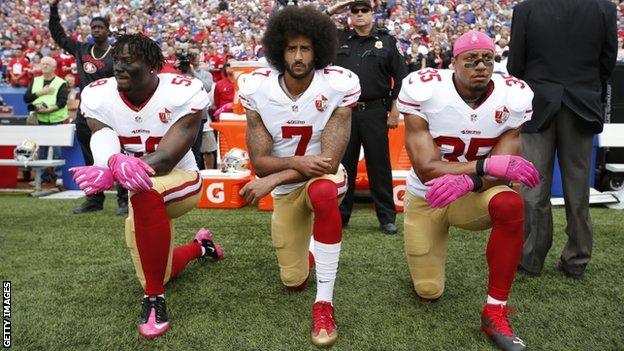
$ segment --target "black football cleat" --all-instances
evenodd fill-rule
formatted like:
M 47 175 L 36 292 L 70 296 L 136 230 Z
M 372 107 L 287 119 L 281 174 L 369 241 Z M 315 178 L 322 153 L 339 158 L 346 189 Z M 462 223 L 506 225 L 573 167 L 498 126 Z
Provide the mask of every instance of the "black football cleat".
M 483 309 L 481 317 L 481 328 L 485 334 L 489 336 L 502 351 L 521 351 L 526 350 L 526 343 L 516 335 L 511 327 L 508 317 L 510 310 L 506 305 L 492 304 L 486 304 Z

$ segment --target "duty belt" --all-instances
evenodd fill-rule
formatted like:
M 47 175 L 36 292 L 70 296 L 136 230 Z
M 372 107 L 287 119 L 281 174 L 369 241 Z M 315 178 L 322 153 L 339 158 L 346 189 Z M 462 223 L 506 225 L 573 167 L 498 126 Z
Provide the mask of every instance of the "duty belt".
M 354 105 L 353 110 L 359 111 L 363 111 L 368 109 L 382 107 L 382 105 L 385 109 L 385 106 L 384 99 L 375 99 L 377 100 L 363 101 L 359 101 Z

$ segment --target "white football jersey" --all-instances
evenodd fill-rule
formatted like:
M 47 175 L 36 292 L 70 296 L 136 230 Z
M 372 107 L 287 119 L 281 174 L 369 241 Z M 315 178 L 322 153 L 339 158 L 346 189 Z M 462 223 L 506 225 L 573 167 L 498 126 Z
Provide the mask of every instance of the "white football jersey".
M 265 126 L 271 135 L 273 140 L 272 155 L 278 157 L 287 157 L 307 155 L 321 155 L 321 136 L 327 122 L 336 108 L 350 106 L 356 102 L 361 94 L 358 76 L 349 70 L 338 66 L 329 66 L 323 69 L 315 70 L 312 82 L 305 92 L 295 101 L 291 100 L 281 88 L 279 82 L 279 72 L 268 68 L 261 68 L 249 74 L 243 75 L 238 79 L 240 100 L 245 108 L 259 113 Z M 289 193 L 305 183 L 300 183 L 280 185 L 273 191 L 276 195 Z
M 402 81 L 402 87 L 397 100 L 397 106 L 400 112 L 422 118 L 428 122 L 429 132 L 438 146 L 443 160 L 463 162 L 486 158 L 503 133 L 520 126 L 531 118 L 533 93 L 527 83 L 512 76 L 496 74 L 492 75 L 493 89 L 488 97 L 477 107 L 473 109 L 461 98 L 453 83 L 453 71 L 427 68 L 410 74 Z M 421 182 L 412 167 L 407 178 L 407 190 L 423 198 L 428 188 Z
M 124 151 L 129 155 L 138 157 L 155 151 L 160 141 L 172 125 L 185 115 L 199 111 L 205 108 L 209 102 L 209 95 L 205 90 L 202 82 L 194 78 L 166 73 L 158 74 L 159 84 L 153 95 L 141 106 L 135 106 L 127 100 L 117 89 L 117 83 L 113 77 L 97 80 L 86 87 L 82 92 L 80 109 L 86 117 L 96 119 L 109 126 L 117 133 Z M 175 167 L 187 170 L 198 170 L 197 163 L 190 149 Z

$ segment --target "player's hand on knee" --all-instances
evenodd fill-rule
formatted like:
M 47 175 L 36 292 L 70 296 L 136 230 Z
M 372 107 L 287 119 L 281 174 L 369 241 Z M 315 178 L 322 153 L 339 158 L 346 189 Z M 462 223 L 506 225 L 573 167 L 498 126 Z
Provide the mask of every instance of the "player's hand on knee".
M 261 178 L 255 179 L 245 184 L 241 190 L 239 191 L 239 195 L 245 199 L 249 203 L 255 204 L 262 198 L 270 193 L 275 187 L 273 183 L 269 178 L 265 177 L 266 178 Z
M 139 158 L 128 156 L 120 153 L 111 156 L 108 162 L 109 168 L 111 169 L 114 179 L 118 181 L 120 185 L 130 191 L 135 192 L 149 191 L 153 186 L 150 176 L 155 174 L 155 172 L 149 165 Z
M 109 189 L 113 186 L 114 180 L 113 174 L 109 168 L 94 166 L 84 166 L 80 167 L 75 167 L 68 169 L 72 173 L 74 182 L 84 191 L 87 196 L 89 196 Z
M 296 170 L 305 176 L 309 178 L 319 177 L 320 176 L 331 173 L 331 158 L 315 155 L 317 156 L 295 156 L 295 170 Z
M 425 196 L 426 199 L 430 207 L 435 208 L 441 208 L 446 206 L 474 189 L 474 181 L 467 175 L 445 175 L 433 179 L 425 183 L 425 185 L 430 186 Z
M 485 160 L 484 170 L 486 174 L 494 177 L 518 181 L 531 188 L 535 187 L 540 181 L 539 173 L 531 162 L 519 156 L 511 155 L 493 155 Z

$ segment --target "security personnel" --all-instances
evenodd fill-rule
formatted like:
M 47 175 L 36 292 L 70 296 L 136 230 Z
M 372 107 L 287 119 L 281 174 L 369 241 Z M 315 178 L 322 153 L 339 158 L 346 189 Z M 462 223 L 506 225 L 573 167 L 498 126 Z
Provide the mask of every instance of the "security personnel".
M 68 36 L 62 26 L 58 6 L 59 0 L 49 0 L 50 10 L 49 29 L 52 37 L 58 45 L 76 58 L 77 68 L 81 91 L 88 85 L 97 80 L 113 76 L 113 59 L 110 53 L 112 48 L 109 42 L 110 38 L 109 21 L 103 17 L 92 17 L 90 24 L 93 44 L 77 41 Z M 75 121 L 78 140 L 82 150 L 86 165 L 93 165 L 93 159 L 90 148 L 91 131 L 79 110 Z M 85 202 L 73 210 L 74 214 L 78 214 L 101 210 L 103 209 L 104 193 L 88 196 Z M 123 187 L 117 186 L 118 207 L 117 215 L 124 216 L 128 214 L 128 193 Z
M 52 58 L 48 56 L 41 59 L 42 75 L 34 78 L 27 90 L 24 96 L 24 100 L 29 106 L 29 110 L 33 110 L 37 117 L 38 123 L 44 125 L 53 125 L 63 123 L 68 117 L 68 111 L 66 106 L 68 94 L 68 86 L 65 80 L 55 75 L 55 69 L 58 63 Z
M 393 199 L 391 167 L 389 153 L 388 128 L 397 128 L 399 120 L 399 113 L 396 107 L 396 102 L 401 82 L 408 72 L 404 58 L 397 48 L 397 40 L 385 29 L 373 27 L 373 10 L 370 0 L 341 2 L 324 11 L 330 16 L 349 8 L 349 17 L 354 29 L 338 30 L 339 44 L 335 64 L 349 69 L 359 76 L 362 90 L 360 98 L 352 113 L 352 123 L 350 141 L 342 161 L 348 173 L 349 187 L 340 208 L 344 227 L 348 224 L 353 207 L 356 172 L 361 147 L 363 145 L 371 193 L 381 230 L 387 234 L 395 234 L 397 230 L 395 223 L 396 212 Z

